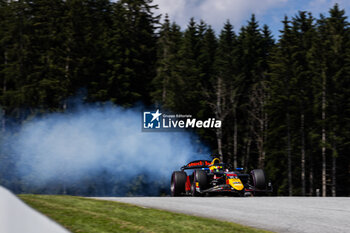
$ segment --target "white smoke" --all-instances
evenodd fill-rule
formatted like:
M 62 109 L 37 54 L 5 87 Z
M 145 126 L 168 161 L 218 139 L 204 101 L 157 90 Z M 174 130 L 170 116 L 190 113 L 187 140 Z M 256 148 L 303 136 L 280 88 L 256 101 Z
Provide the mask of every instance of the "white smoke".
M 127 187 L 131 181 L 142 175 L 144 182 L 154 182 L 168 187 L 172 171 L 177 170 L 183 165 L 194 159 L 203 158 L 208 158 L 208 152 L 203 145 L 198 144 L 198 140 L 192 134 L 183 132 L 142 132 L 142 110 L 138 108 L 126 109 L 110 105 L 96 106 L 81 107 L 68 113 L 59 113 L 49 114 L 43 117 L 34 119 L 24 124 L 15 137 L 10 143 L 13 151 L 18 158 L 16 166 L 20 176 L 26 184 L 35 187 L 43 187 L 58 183 L 68 186 L 79 186 L 87 180 L 96 180 L 100 182 L 98 177 L 103 173 L 109 177 L 107 182 L 110 186 L 114 181 L 122 180 L 123 185 L 118 187 L 119 191 L 105 191 L 109 195 L 123 195 L 123 190 L 127 191 Z M 199 154 L 200 150 L 205 154 Z

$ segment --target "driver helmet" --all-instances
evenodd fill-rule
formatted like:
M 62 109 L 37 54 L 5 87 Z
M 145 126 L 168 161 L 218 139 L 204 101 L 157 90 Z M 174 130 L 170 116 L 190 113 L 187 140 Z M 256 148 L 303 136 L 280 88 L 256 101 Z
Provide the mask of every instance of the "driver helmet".
M 220 160 L 219 158 L 215 158 L 212 162 L 210 166 L 209 164 L 209 168 L 211 172 L 217 171 L 221 171 L 223 170 L 223 166 L 220 164 Z

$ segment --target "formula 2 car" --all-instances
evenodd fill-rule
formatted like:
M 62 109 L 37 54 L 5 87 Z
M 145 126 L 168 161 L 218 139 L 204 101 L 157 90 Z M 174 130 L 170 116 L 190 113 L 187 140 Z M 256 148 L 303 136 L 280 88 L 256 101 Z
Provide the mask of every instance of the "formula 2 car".
M 193 161 L 182 167 L 181 166 L 181 171 L 173 171 L 171 179 L 171 196 L 178 196 L 188 195 L 197 196 L 203 196 L 207 194 L 222 194 L 226 195 L 231 194 L 241 196 L 263 194 L 267 192 L 272 192 L 272 187 L 271 182 L 267 182 L 265 172 L 261 169 L 254 169 L 248 174 L 244 174 L 239 171 L 244 170 L 238 167 L 235 172 L 227 169 L 225 164 L 220 162 L 220 161 L 217 157 L 211 161 L 207 160 L 199 160 Z M 193 170 L 192 174 L 188 175 L 184 170 Z

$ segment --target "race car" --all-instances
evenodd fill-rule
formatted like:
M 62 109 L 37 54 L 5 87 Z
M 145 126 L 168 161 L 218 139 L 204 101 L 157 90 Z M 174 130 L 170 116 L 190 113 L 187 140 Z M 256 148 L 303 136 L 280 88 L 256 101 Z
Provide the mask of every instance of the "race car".
M 227 168 L 225 164 L 221 162 L 219 158 L 216 158 L 211 161 L 209 160 L 199 160 L 193 161 L 182 167 L 181 166 L 181 171 L 173 171 L 171 179 L 171 196 L 178 196 L 188 195 L 197 196 L 203 196 L 209 194 L 222 194 L 227 195 L 231 194 L 241 196 L 264 194 L 268 192 L 272 192 L 272 187 L 271 182 L 267 182 L 265 172 L 261 169 L 254 169 L 248 174 L 241 174 L 242 168 L 238 168 L 233 171 Z M 186 171 L 189 173 L 189 170 L 193 170 L 193 174 L 187 175 Z

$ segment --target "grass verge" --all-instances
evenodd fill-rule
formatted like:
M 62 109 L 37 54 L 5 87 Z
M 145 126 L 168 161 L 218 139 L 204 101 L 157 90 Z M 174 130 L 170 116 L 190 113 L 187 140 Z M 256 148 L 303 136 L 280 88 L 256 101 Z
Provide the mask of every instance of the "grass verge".
M 29 195 L 18 195 L 22 200 L 32 207 L 59 223 L 67 229 L 75 233 L 101 233 L 124 232 L 204 232 L 241 232 L 247 233 L 268 232 L 261 230 L 252 228 L 228 222 L 176 213 L 160 210 L 140 207 L 128 204 L 110 201 L 96 200 L 86 198 L 69 196 L 43 195 Z

